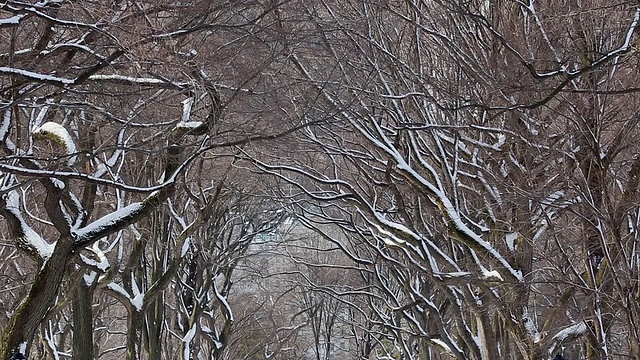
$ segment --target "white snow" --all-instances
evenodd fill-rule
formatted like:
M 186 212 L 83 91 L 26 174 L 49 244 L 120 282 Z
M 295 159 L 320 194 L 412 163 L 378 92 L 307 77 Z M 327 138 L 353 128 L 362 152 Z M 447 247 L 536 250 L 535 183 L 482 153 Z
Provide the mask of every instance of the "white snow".
M 577 323 L 566 328 L 558 332 L 553 338 L 555 340 L 559 342 L 563 341 L 568 337 L 574 335 L 578 335 L 586 332 L 588 328 L 586 322 L 582 321 L 582 322 Z
M 53 122 L 46 122 L 36 129 L 34 130 L 33 135 L 39 135 L 52 136 L 56 142 L 64 146 L 68 156 L 70 155 L 69 159 L 67 160 L 67 164 L 70 166 L 74 164 L 77 157 L 78 156 L 72 155 L 76 153 L 76 146 L 72 138 L 67 130 L 61 125 L 57 123 Z
M 118 284 L 114 282 L 112 282 L 108 284 L 107 287 L 108 288 L 125 297 L 129 299 L 130 299 L 130 297 L 127 291 Z
M 183 101 L 182 102 L 183 109 L 182 116 L 182 123 L 186 123 L 190 121 L 191 112 L 194 101 L 194 97 L 189 97 L 189 98 Z
M 436 272 L 435 271 L 433 275 L 438 277 L 445 278 L 455 278 L 468 277 L 472 275 L 472 273 L 470 272 L 458 271 L 456 272 L 448 272 L 446 273 Z
M 527 308 L 525 306 L 523 309 L 523 320 L 525 329 L 526 329 L 534 343 L 538 343 L 541 339 L 541 335 L 538 331 L 536 324 L 534 320 L 529 313 Z
M 187 237 L 183 243 L 181 251 L 181 256 L 179 257 L 183 258 L 187 253 L 189 249 L 191 237 Z
M 460 216 L 453 206 L 449 199 L 438 191 L 437 190 L 438 197 L 439 197 L 447 215 L 457 229 L 471 240 L 490 254 L 497 260 L 507 269 L 508 269 L 512 276 L 519 281 L 523 279 L 520 271 L 513 268 L 506 259 L 505 260 L 502 256 L 492 245 L 475 233 L 462 221 Z
M 506 234 L 505 240 L 507 244 L 508 249 L 512 252 L 515 252 L 516 250 L 516 241 L 518 237 L 518 233 L 516 232 L 514 232 L 507 235 Z
M 20 276 L 24 276 L 26 275 L 19 263 L 20 262 L 14 261 L 13 260 L 13 264 L 16 270 Z
M 131 299 L 131 303 L 134 308 L 138 311 L 141 311 L 143 306 L 144 294 L 140 293 L 138 293 L 135 297 Z
M 506 138 L 507 137 L 503 134 L 499 134 L 498 136 L 497 143 L 493 145 L 493 148 L 497 150 L 501 150 L 502 145 L 504 145 Z
M 99 244 L 97 242 L 92 245 L 91 249 L 98 258 L 100 262 L 96 262 L 95 265 L 97 268 L 103 271 L 106 271 L 110 266 L 109 262 L 103 251 L 99 248 Z
M 14 25 L 18 24 L 20 20 L 26 16 L 26 14 L 18 14 L 20 15 L 16 15 L 9 18 L 0 19 L 0 26 L 7 25 Z
M 54 186 L 59 189 L 65 189 L 66 186 L 64 182 L 56 178 L 49 178 L 49 179 Z
M 25 342 L 21 342 L 18 348 L 18 350 L 21 354 L 26 355 L 27 347 L 27 343 Z
M 74 84 L 75 80 L 58 77 L 52 75 L 46 74 L 42 74 L 22 69 L 13 68 L 9 67 L 0 67 L 0 73 L 20 75 L 29 78 L 36 80 L 53 82 L 57 82 L 61 85 L 70 85 Z
M 102 231 L 107 228 L 113 225 L 122 219 L 130 216 L 138 212 L 142 209 L 142 203 L 138 202 L 129 205 L 113 212 L 113 213 L 106 215 L 99 219 L 76 231 L 77 238 L 85 238 L 90 237 L 97 233 Z
M 0 126 L 0 140 L 2 140 L 5 138 L 10 126 L 12 113 L 11 111 L 11 107 L 7 107 L 5 110 L 2 123 Z
M 140 290 L 137 283 L 133 273 L 132 271 L 131 276 L 131 280 L 132 292 L 133 298 L 130 299 L 132 304 L 137 311 L 141 311 L 142 309 L 143 304 L 144 300 L 144 293 L 140 291 Z
M 435 183 L 428 180 L 416 171 L 393 146 L 391 141 L 385 137 L 382 131 L 378 129 L 378 134 L 383 137 L 384 142 L 371 135 L 370 132 L 364 129 L 356 122 L 351 121 L 352 125 L 362 134 L 366 137 L 376 146 L 390 155 L 395 162 L 398 170 L 404 172 L 413 179 L 422 185 L 428 191 L 434 195 L 440 203 L 442 212 L 446 216 L 453 227 L 455 227 L 460 234 L 467 238 L 466 240 L 481 248 L 489 254 L 503 266 L 507 269 L 512 277 L 519 281 L 523 279 L 521 271 L 516 269 L 488 242 L 479 235 L 472 231 L 462 219 L 461 216 L 443 190 L 441 182 L 436 172 L 429 163 L 420 158 L 420 165 L 426 168 L 433 175 Z M 406 233 L 409 230 L 398 224 L 396 229 Z
M 97 274 L 95 271 L 92 271 L 88 274 L 84 274 L 83 277 L 84 281 L 87 286 L 91 286 L 94 282 L 96 278 Z
M 39 127 L 44 119 L 50 108 L 50 105 L 46 105 L 48 106 L 45 106 L 41 109 L 36 117 L 33 121 L 31 125 L 31 129 L 35 129 Z M 47 103 L 51 103 L 51 100 L 47 100 Z
M 144 293 L 140 293 L 137 288 L 137 284 L 134 280 L 132 283 L 133 288 L 132 291 L 134 296 L 132 297 L 123 287 L 118 284 L 114 282 L 109 283 L 106 287 L 126 298 L 137 311 L 141 311 L 143 306 L 144 300 Z
M 184 347 L 183 358 L 186 359 L 192 358 L 190 356 L 191 351 L 190 349 L 190 345 L 194 338 L 196 333 L 196 324 L 194 323 L 189 330 L 185 335 L 182 341 L 184 343 Z
M 397 246 L 406 242 L 402 239 L 400 239 L 394 235 L 390 232 L 385 230 L 379 226 L 380 225 L 374 223 L 373 225 L 377 231 L 381 236 L 378 237 L 387 245 L 390 246 Z
M 89 80 L 102 80 L 111 81 L 126 82 L 135 83 L 143 85 L 155 85 L 166 84 L 166 82 L 162 80 L 153 78 L 143 78 L 123 76 L 124 75 L 109 74 L 111 75 L 93 75 L 89 77 Z
M 139 85 L 146 85 L 150 86 L 165 85 L 171 87 L 181 88 L 185 88 L 191 86 L 191 83 L 176 83 L 165 80 L 153 78 L 148 78 L 136 77 L 113 74 L 107 74 L 103 75 L 93 75 L 89 76 L 89 80 L 97 81 L 101 81 L 138 84 Z
M 122 129 L 118 134 L 117 149 L 112 153 L 111 157 L 98 165 L 93 175 L 95 177 L 100 177 L 104 175 L 108 171 L 108 167 L 113 167 L 121 156 L 125 153 L 122 149 L 125 144 L 124 141 L 124 132 Z
M 50 348 L 55 360 L 59 360 L 60 358 L 58 354 L 59 352 L 57 348 L 56 341 L 54 340 L 54 336 L 53 334 L 54 332 L 51 325 L 51 322 L 49 322 L 49 328 L 44 333 L 45 338 L 48 346 Z
M 220 294 L 220 293 L 217 286 L 215 282 L 214 283 L 214 289 L 216 297 L 223 305 L 226 311 L 228 316 L 228 320 L 231 322 L 234 322 L 234 319 L 232 310 L 226 298 Z
M 558 346 L 562 344 L 567 338 L 580 335 L 585 333 L 589 330 L 587 324 L 584 320 L 580 322 L 567 327 L 560 331 L 555 335 L 553 337 L 554 342 L 548 349 L 548 353 L 552 354 L 556 351 Z
M 192 130 L 197 128 L 203 125 L 203 122 L 197 121 L 190 121 L 186 122 L 179 122 L 176 126 L 177 129 L 181 129 Z
M 453 356 L 455 356 L 454 355 L 450 347 L 443 341 L 439 339 L 431 338 L 433 339 L 429 339 L 429 341 L 438 346 L 442 348 L 448 355 Z
M 498 271 L 494 270 L 490 271 L 483 271 L 482 276 L 483 279 L 486 280 L 500 281 L 504 281 L 504 280 Z
M 52 53 L 58 51 L 58 49 L 70 48 L 74 48 L 90 54 L 100 59 L 105 59 L 105 56 L 102 55 L 95 51 L 91 48 L 87 46 L 80 43 L 70 42 L 68 43 L 63 43 L 55 44 L 45 50 L 41 50 L 40 54 L 44 56 Z M 78 39 L 77 42 L 83 41 L 83 39 Z
M 97 261 L 80 254 L 80 257 L 83 262 L 89 266 L 95 267 L 96 268 L 104 272 L 110 267 L 108 260 L 104 254 L 95 254 L 99 257 L 99 261 Z
M 39 257 L 45 262 L 50 258 L 53 252 L 55 244 L 50 244 L 47 242 L 25 222 L 19 209 L 20 205 L 20 198 L 18 193 L 15 190 L 10 192 L 7 198 L 7 202 L 6 209 L 19 221 L 22 234 L 21 240 L 29 247 L 36 251 Z

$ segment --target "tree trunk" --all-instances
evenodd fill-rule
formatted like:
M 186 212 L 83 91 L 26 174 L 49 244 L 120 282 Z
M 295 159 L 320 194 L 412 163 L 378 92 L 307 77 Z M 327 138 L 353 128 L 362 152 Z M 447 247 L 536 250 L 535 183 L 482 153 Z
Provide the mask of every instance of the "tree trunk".
M 75 294 L 72 300 L 73 318 L 73 358 L 77 360 L 94 360 L 93 348 L 94 350 L 93 331 L 92 302 L 93 298 L 93 289 L 82 281 L 76 289 Z
M 40 323 L 54 303 L 66 269 L 66 265 L 71 255 L 72 245 L 72 238 L 60 238 L 50 259 L 44 264 L 36 275 L 32 286 L 27 297 L 20 304 L 4 330 L 0 347 L 0 360 L 9 360 L 15 355 L 17 359 L 20 353 L 27 359 L 34 334 Z
M 129 316 L 128 324 L 127 343 L 126 342 L 127 351 L 126 360 L 135 360 L 142 359 L 141 348 L 143 320 L 143 314 L 132 306 Z
M 155 300 L 152 305 L 148 308 L 145 318 L 144 335 L 145 333 L 145 342 L 147 354 L 149 360 L 157 360 L 161 359 L 162 349 L 162 341 L 161 337 L 163 329 L 165 313 L 164 312 L 164 305 L 162 297 Z

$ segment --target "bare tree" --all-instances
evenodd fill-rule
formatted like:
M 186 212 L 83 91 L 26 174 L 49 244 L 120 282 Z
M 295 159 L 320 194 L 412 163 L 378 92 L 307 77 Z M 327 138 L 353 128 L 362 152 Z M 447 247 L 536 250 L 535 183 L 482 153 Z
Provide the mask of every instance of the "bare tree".
M 174 280 L 188 251 L 187 241 L 209 218 L 217 199 L 216 190 L 239 144 L 279 138 L 303 126 L 275 110 L 269 118 L 252 109 L 252 104 L 261 104 L 261 110 L 278 109 L 278 99 L 268 100 L 277 69 L 271 67 L 283 52 L 277 44 L 278 32 L 262 23 L 280 5 L 276 2 L 246 4 L 241 2 L 215 4 L 205 1 L 192 3 L 121 1 L 106 3 L 87 1 L 44 1 L 29 3 L 12 1 L 0 5 L 0 60 L 2 177 L 0 212 L 9 231 L 5 238 L 33 260 L 28 292 L 6 305 L 12 314 L 1 335 L 0 358 L 28 357 L 38 326 L 47 345 L 34 351 L 46 350 L 53 359 L 66 352 L 71 334 L 73 357 L 81 359 L 117 353 L 122 347 L 100 349 L 91 345 L 98 339 L 125 336 L 127 358 L 141 358 L 145 336 L 149 355 L 158 359 L 162 332 L 161 328 L 146 327 L 144 334 L 142 324 L 160 319 L 165 311 L 159 307 L 166 288 Z M 126 318 L 125 332 L 105 326 L 93 336 L 93 304 L 97 295 L 104 311 L 112 311 L 115 298 L 120 305 L 116 317 L 120 327 Z M 217 176 L 201 177 L 203 171 L 213 172 Z M 175 227 L 181 218 L 185 221 L 182 227 Z M 70 308 L 65 308 L 65 299 L 71 300 Z M 115 345 L 107 339 L 105 346 Z
M 405 359 L 442 356 L 459 359 L 552 358 L 561 352 L 588 359 L 637 357 L 636 310 L 630 303 L 637 284 L 635 194 L 637 173 L 635 136 L 637 120 L 635 54 L 634 44 L 640 11 L 631 4 L 479 1 L 465 2 L 327 2 L 308 4 L 306 26 L 318 35 L 307 43 L 289 42 L 290 60 L 307 83 L 308 91 L 299 98 L 298 116 L 309 120 L 330 116 L 332 124 L 307 129 L 299 141 L 315 155 L 312 162 L 300 156 L 255 162 L 260 168 L 289 181 L 296 192 L 285 193 L 309 221 L 334 224 L 350 236 L 350 242 L 337 242 L 351 259 L 375 274 L 369 278 L 375 288 L 370 305 L 388 337 Z

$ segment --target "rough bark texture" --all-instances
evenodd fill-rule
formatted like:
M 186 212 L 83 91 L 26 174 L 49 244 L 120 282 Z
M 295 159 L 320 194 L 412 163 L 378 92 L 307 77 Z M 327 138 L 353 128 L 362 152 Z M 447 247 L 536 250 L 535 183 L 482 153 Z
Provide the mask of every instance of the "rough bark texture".
M 3 331 L 2 343 L 0 345 L 0 360 L 10 360 L 14 355 L 21 354 L 27 358 L 34 334 L 40 323 L 54 303 L 57 295 L 59 286 L 64 276 L 65 270 L 73 248 L 71 238 L 60 238 L 51 257 L 36 275 L 28 296 L 24 299 L 15 312 L 7 326 Z
M 93 322 L 92 309 L 93 289 L 82 282 L 75 288 L 75 295 L 72 300 L 73 334 L 73 359 L 84 360 L 94 360 Z

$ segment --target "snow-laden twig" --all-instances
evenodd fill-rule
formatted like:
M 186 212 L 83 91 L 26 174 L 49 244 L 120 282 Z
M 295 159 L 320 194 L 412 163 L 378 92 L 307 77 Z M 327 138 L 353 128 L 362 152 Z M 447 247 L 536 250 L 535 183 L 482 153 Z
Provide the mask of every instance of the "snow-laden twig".
M 9 67 L 0 67 L 0 73 L 10 75 L 17 75 L 33 80 L 41 82 L 51 83 L 55 85 L 62 86 L 66 86 L 74 84 L 75 81 L 72 79 L 63 78 L 48 74 L 43 74 L 27 70 Z
M 220 301 L 223 306 L 226 313 L 227 320 L 230 322 L 234 322 L 234 318 L 232 309 L 225 296 L 221 294 L 215 281 L 214 280 L 213 285 L 213 286 L 216 298 Z
M 136 202 L 117 210 L 100 218 L 84 227 L 75 231 L 75 234 L 78 239 L 86 239 L 95 237 L 95 235 L 100 233 L 113 226 L 117 223 L 122 221 L 122 219 L 134 217 L 144 209 L 142 202 Z
M 576 338 L 585 334 L 589 330 L 588 324 L 584 321 L 579 322 L 564 328 L 557 333 L 552 337 L 553 343 L 549 348 L 548 352 L 550 355 L 556 352 L 557 348 L 564 342 Z
M 8 18 L 4 18 L 0 19 L 0 28 L 8 26 L 11 26 L 18 25 L 20 21 L 21 20 L 27 15 L 25 14 L 19 14 Z
M 50 258 L 53 252 L 55 245 L 50 244 L 46 241 L 34 230 L 26 223 L 22 216 L 20 209 L 20 197 L 17 191 L 13 190 L 6 197 L 6 204 L 5 208 L 7 215 L 12 217 L 13 222 L 15 222 L 16 228 L 15 230 L 18 232 L 18 241 L 29 251 L 37 256 L 41 260 L 45 262 Z

